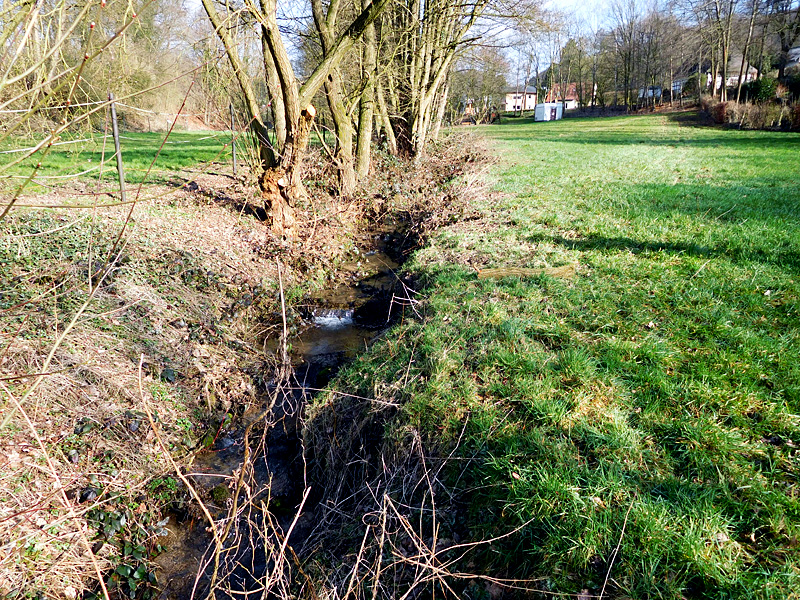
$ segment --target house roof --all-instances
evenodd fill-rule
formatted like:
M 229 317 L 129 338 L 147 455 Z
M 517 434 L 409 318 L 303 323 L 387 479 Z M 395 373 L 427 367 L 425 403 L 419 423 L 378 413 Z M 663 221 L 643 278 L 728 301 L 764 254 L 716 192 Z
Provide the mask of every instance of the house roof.
M 537 90 L 534 86 L 527 86 L 524 88 L 508 88 L 505 93 L 508 94 L 514 94 L 523 93 L 532 94 L 536 94 Z
M 739 72 L 742 67 L 742 63 L 745 62 L 746 71 L 748 73 L 757 74 L 758 70 L 751 64 L 744 61 L 743 55 L 736 55 L 731 57 L 728 63 L 728 70 L 731 76 L 738 76 Z
M 547 101 L 551 102 L 556 101 L 570 101 L 578 99 L 577 86 L 575 82 L 566 84 L 566 94 L 562 93 L 562 88 L 561 84 L 555 83 L 547 93 Z

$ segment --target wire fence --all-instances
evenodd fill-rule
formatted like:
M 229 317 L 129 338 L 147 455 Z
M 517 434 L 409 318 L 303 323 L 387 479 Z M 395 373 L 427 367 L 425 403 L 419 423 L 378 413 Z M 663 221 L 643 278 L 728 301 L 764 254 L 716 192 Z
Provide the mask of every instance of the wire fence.
M 115 170 L 107 163 L 116 159 L 119 152 L 115 150 L 110 154 L 105 153 L 106 140 L 115 138 L 109 131 L 109 111 L 106 111 L 104 131 L 92 136 L 82 136 L 76 139 L 54 141 L 53 134 L 37 141 L 33 139 L 28 145 L 0 150 L 0 180 L 23 180 L 27 184 L 32 183 L 47 188 L 51 187 L 46 182 L 51 181 L 55 184 L 61 181 L 77 179 L 105 169 L 105 173 L 100 174 L 101 179 L 104 174 L 111 175 Z M 128 111 L 169 119 L 171 123 L 165 137 L 154 140 L 117 134 L 117 143 L 124 139 L 134 146 L 133 151 L 141 154 L 143 147 L 148 147 L 158 155 L 165 146 L 182 145 L 217 139 L 227 135 L 232 137 L 217 153 L 215 160 L 230 152 L 229 146 L 235 148 L 235 123 L 231 119 L 229 132 L 220 131 L 189 139 L 181 140 L 169 139 L 174 133 L 175 126 L 180 118 L 201 118 L 205 119 L 208 115 L 184 112 L 165 112 L 146 109 L 125 102 L 113 101 L 114 105 Z M 50 165 L 37 164 L 33 174 L 2 173 L 12 167 L 25 168 L 25 163 L 21 162 L 31 158 L 36 159 L 36 155 L 44 149 L 48 152 L 54 148 L 75 147 L 74 153 L 77 157 L 87 150 L 85 145 L 94 144 L 101 145 L 98 164 L 75 172 L 51 174 L 39 174 L 39 170 Z M 0 114 L 25 114 L 36 112 L 86 108 L 96 111 L 104 106 L 111 108 L 111 100 L 65 104 L 27 109 L 0 109 Z M 147 169 L 128 168 L 130 172 L 151 172 L 153 164 Z M 11 163 L 4 161 L 3 156 L 11 157 L 27 154 L 19 159 L 13 158 Z M 215 122 L 220 123 L 225 121 L 215 113 Z M 93 147 L 89 152 L 97 152 Z M 49 167 L 58 169 L 58 165 Z M 0 211 L 4 212 L 1 204 Z

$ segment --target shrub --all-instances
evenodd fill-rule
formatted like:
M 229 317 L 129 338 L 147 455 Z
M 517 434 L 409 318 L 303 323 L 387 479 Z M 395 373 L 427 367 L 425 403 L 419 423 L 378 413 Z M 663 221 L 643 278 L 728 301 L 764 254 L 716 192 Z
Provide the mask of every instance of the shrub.
M 721 124 L 727 122 L 726 117 L 726 110 L 727 102 L 718 102 L 718 103 L 711 105 L 709 112 L 713 120 L 717 123 Z
M 746 98 L 751 101 L 756 102 L 763 102 L 771 100 L 776 97 L 778 89 L 778 83 L 776 79 L 767 77 L 752 81 L 745 84 L 742 89 Z
M 791 128 L 794 129 L 800 130 L 800 102 L 791 107 Z
M 696 94 L 698 90 L 698 75 L 695 73 L 689 77 L 685 84 L 683 88 L 683 95 L 687 96 L 691 96 Z
M 716 101 L 714 98 L 704 93 L 700 98 L 700 106 L 702 110 L 711 114 L 711 110 L 714 105 Z
M 785 83 L 788 89 L 789 93 L 790 101 L 800 102 L 800 73 L 791 76 Z
M 765 129 L 780 125 L 783 115 L 783 111 L 781 106 L 774 104 L 746 104 L 742 113 L 739 123 L 742 128 L 751 129 Z

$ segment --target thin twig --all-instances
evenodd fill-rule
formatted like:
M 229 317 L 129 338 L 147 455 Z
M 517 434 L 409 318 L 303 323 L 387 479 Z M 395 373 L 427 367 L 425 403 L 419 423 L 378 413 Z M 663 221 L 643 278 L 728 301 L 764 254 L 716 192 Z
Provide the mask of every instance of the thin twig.
M 610 575 L 612 569 L 622 543 L 629 515 L 633 506 L 635 499 L 634 497 L 626 513 L 618 542 L 612 554 L 609 565 L 601 591 L 599 596 L 599 600 L 602 600 Z

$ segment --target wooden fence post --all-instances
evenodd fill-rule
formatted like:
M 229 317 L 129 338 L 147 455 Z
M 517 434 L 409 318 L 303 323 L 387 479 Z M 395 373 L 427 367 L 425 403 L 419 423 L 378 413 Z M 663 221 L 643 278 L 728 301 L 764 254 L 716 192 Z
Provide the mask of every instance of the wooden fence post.
M 237 163 L 236 154 L 235 135 L 234 112 L 232 101 L 229 106 L 230 108 L 230 117 L 232 137 L 231 140 L 232 149 L 233 169 L 233 175 L 236 176 L 237 172 Z
M 112 123 L 112 131 L 114 140 L 118 175 L 122 202 L 126 204 L 126 194 L 123 164 L 121 154 L 119 138 L 119 134 L 116 111 L 115 107 L 113 94 L 109 91 L 108 98 L 110 104 Z

